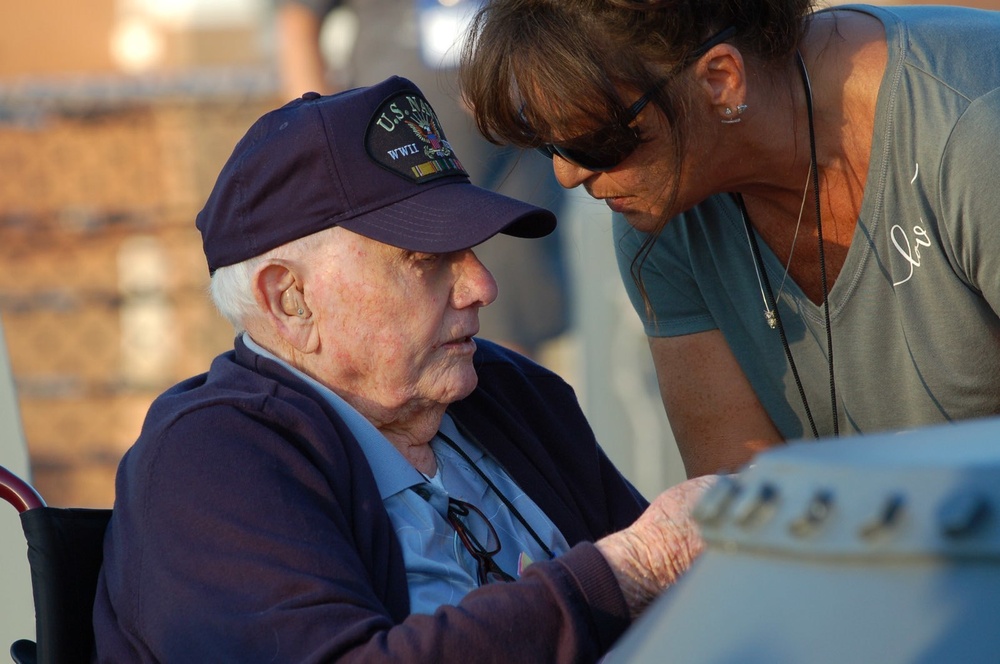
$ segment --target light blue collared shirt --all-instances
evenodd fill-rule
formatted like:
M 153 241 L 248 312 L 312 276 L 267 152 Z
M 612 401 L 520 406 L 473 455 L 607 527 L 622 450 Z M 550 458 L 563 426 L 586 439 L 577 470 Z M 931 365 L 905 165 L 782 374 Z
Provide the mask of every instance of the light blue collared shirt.
M 257 344 L 247 333 L 242 338 L 249 349 L 280 364 L 314 388 L 344 421 L 357 440 L 370 466 L 384 504 L 402 548 L 413 613 L 431 613 L 442 604 L 456 604 L 470 591 L 478 587 L 476 562 L 466 550 L 456 532 L 445 518 L 449 495 L 479 507 L 497 532 L 502 548 L 493 560 L 515 579 L 530 561 L 548 559 L 542 548 L 465 459 L 437 436 L 430 442 L 439 468 L 435 478 L 427 478 L 413 467 L 374 425 L 334 392 Z M 439 429 L 458 445 L 514 506 L 552 553 L 558 556 L 569 549 L 568 543 L 552 522 L 518 486 L 502 467 L 476 444 L 462 435 L 450 416 L 446 414 Z M 476 518 L 466 522 L 482 542 L 486 541 L 485 533 L 478 529 Z

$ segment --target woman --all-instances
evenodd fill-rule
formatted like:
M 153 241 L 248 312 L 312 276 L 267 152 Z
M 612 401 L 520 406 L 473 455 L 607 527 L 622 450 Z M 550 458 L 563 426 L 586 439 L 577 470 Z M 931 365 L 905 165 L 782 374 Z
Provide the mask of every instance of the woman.
M 646 328 L 664 403 L 689 476 L 740 466 L 758 450 L 786 440 L 896 429 L 997 413 L 1000 402 L 1000 264 L 1000 166 L 1000 14 L 963 8 L 842 6 L 815 13 L 807 0 L 722 0 L 694 3 L 647 0 L 492 0 L 476 15 L 463 55 L 462 86 L 482 132 L 499 141 L 540 148 L 551 156 L 562 186 L 581 186 L 612 209 L 619 263 L 625 284 Z

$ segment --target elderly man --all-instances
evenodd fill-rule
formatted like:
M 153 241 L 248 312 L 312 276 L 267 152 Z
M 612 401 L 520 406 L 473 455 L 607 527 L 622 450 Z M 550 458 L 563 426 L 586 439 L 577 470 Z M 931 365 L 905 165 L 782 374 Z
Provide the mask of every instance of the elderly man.
M 470 248 L 499 232 L 533 238 L 551 231 L 556 221 L 547 211 L 471 186 L 431 107 L 411 82 L 394 77 L 378 85 L 324 97 L 312 93 L 262 117 L 235 148 L 198 220 L 217 306 L 238 330 L 234 351 L 218 356 L 208 372 L 167 390 L 151 407 L 140 437 L 121 463 L 95 608 L 98 661 L 319 662 L 323 661 L 586 662 L 600 657 L 651 599 L 685 570 L 701 545 L 686 513 L 707 480 L 692 480 L 665 493 L 650 507 L 601 452 L 569 387 L 554 374 L 499 346 L 477 340 L 478 310 L 495 299 L 498 286 Z

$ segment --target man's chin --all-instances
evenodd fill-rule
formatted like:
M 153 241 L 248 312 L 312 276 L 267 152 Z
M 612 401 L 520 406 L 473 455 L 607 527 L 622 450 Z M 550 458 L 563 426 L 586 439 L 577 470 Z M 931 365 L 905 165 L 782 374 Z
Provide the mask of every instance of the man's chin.
M 470 359 L 467 367 L 454 367 L 438 384 L 447 386 L 444 398 L 444 403 L 451 403 L 462 400 L 470 395 L 475 389 L 478 384 L 478 376 L 472 364 Z

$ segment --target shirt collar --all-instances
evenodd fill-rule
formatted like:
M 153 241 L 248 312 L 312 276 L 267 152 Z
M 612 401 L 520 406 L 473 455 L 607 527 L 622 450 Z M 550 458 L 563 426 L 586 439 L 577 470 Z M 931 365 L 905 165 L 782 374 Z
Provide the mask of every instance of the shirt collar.
M 478 463 L 485 455 L 484 450 L 478 445 L 471 443 L 459 429 L 450 414 L 446 413 L 443 418 L 439 426 L 439 430 L 450 438 L 473 462 Z M 445 448 L 448 446 L 441 446 Z

